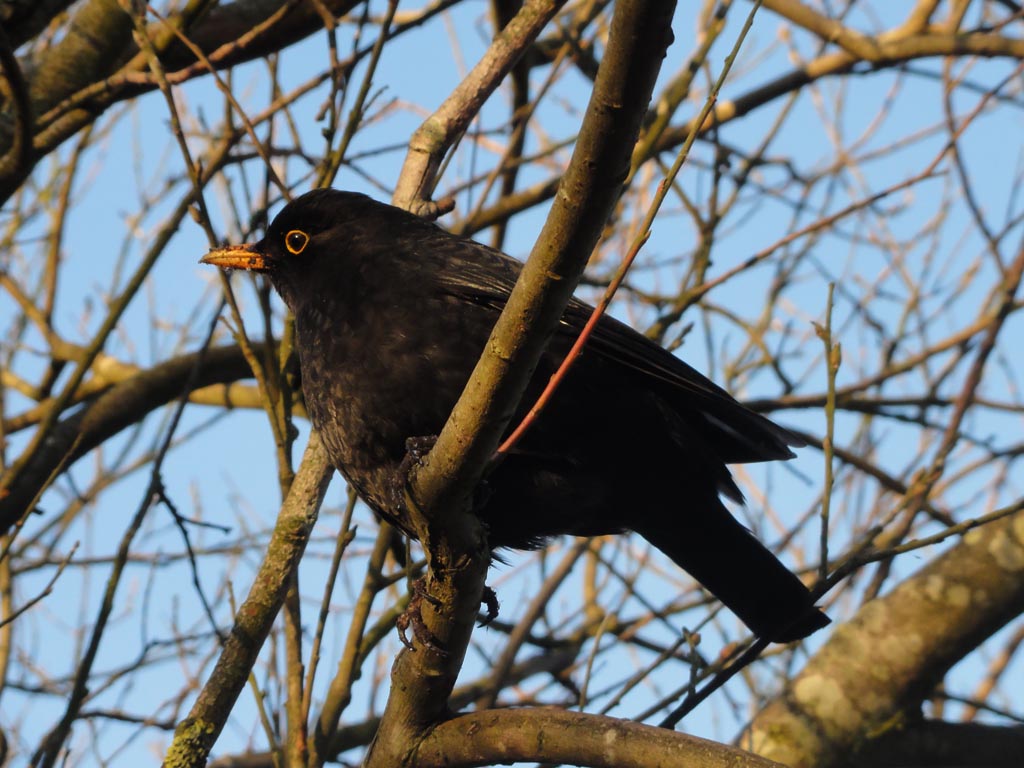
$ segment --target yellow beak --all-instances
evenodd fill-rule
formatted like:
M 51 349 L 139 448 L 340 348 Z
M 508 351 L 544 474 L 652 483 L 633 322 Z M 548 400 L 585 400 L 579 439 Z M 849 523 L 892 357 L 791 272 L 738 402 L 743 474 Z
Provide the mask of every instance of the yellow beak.
M 258 272 L 265 272 L 270 270 L 270 264 L 265 254 L 260 251 L 253 245 L 231 245 L 212 250 L 200 259 L 200 263 L 208 264 L 226 269 L 241 269 Z

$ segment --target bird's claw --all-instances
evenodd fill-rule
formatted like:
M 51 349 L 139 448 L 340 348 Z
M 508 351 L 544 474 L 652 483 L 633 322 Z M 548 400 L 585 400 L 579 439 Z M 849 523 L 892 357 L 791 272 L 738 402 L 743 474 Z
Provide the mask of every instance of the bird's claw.
M 484 615 L 478 622 L 478 627 L 484 627 L 491 623 L 499 614 L 500 603 L 494 590 L 490 587 L 485 585 L 481 597 L 481 604 L 486 607 L 486 611 Z
M 408 607 L 396 620 L 396 627 L 402 644 L 410 651 L 415 651 L 414 643 L 408 639 L 407 631 L 411 628 L 413 637 L 429 649 L 443 656 L 447 656 L 448 652 L 438 644 L 437 640 L 429 630 L 423 621 L 421 613 L 421 605 L 424 600 L 436 606 L 441 603 L 426 591 L 423 577 L 414 581 L 411 588 L 411 595 Z
M 438 435 L 422 436 L 408 437 L 405 442 L 406 455 L 403 461 L 403 466 L 407 462 L 411 465 L 413 463 L 421 465 L 426 456 L 434 447 L 438 439 Z
M 410 473 L 414 466 L 422 466 L 425 458 L 437 441 L 437 436 L 419 436 L 407 438 L 405 443 L 406 453 L 390 481 L 392 500 L 395 509 L 407 512 L 407 506 L 406 491 Z

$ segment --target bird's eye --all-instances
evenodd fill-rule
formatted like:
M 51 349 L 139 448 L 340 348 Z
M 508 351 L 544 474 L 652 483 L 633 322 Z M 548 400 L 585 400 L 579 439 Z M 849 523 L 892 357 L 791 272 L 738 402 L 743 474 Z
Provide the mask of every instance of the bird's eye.
M 305 249 L 309 241 L 309 235 L 305 232 L 301 230 L 290 230 L 285 237 L 285 244 L 288 251 L 293 254 L 298 255 Z

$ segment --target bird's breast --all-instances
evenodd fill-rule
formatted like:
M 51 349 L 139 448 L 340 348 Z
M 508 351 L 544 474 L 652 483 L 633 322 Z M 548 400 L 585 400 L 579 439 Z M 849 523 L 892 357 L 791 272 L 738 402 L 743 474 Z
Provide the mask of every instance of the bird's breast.
M 383 302 L 361 301 L 360 312 L 329 312 L 321 305 L 295 315 L 304 394 L 313 423 L 323 436 L 333 462 L 354 481 L 356 475 L 395 467 L 404 458 L 406 438 L 438 434 L 462 390 L 490 332 L 489 323 L 470 322 L 441 299 L 428 300 L 407 294 L 402 300 Z

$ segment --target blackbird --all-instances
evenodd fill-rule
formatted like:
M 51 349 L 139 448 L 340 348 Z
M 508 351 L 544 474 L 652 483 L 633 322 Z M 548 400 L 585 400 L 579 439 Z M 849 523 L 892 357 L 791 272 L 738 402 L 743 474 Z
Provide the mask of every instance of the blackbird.
M 829 623 L 801 581 L 728 512 L 718 495 L 743 502 L 726 464 L 790 458 L 799 438 L 747 408 L 674 355 L 621 322 L 606 316 L 600 320 L 584 351 L 537 422 L 487 478 L 489 492 L 475 510 L 485 526 L 490 548 L 533 549 L 560 534 L 587 536 L 636 531 L 693 576 L 759 635 L 780 643 L 803 638 Z M 214 249 L 201 261 L 217 266 L 265 273 L 294 315 L 302 386 L 307 409 L 332 462 L 376 513 L 409 534 L 412 529 L 392 490 L 407 465 L 407 439 L 438 434 L 464 388 L 520 272 L 521 264 L 507 255 L 406 212 L 356 193 L 325 189 L 308 192 L 282 208 L 259 243 Z M 589 304 L 572 299 L 534 374 L 512 426 L 517 423 L 559 365 L 592 312 Z

